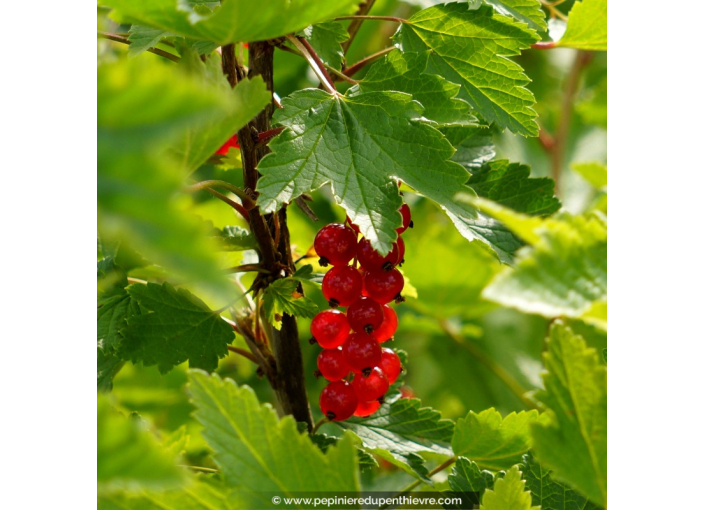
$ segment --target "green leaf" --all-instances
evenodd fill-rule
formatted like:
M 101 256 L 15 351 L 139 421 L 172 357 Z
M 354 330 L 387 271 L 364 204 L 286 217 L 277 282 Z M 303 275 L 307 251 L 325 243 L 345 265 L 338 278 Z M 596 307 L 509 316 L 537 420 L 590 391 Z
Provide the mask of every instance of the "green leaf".
M 130 42 L 128 49 L 128 54 L 133 57 L 137 56 L 151 48 L 155 47 L 164 37 L 171 35 L 170 33 L 164 30 L 134 24 L 130 27 L 128 39 Z
M 540 507 L 531 507 L 531 497 L 530 493 L 525 491 L 526 482 L 521 479 L 521 472 L 517 465 L 506 471 L 506 475 L 495 482 L 493 490 L 487 489 L 482 499 L 482 504 L 479 510 L 540 510 Z
M 97 387 L 98 391 L 108 392 L 112 390 L 113 386 L 113 380 L 124 364 L 124 362 L 120 356 L 110 353 L 106 353 L 98 346 L 97 353 Z
M 469 104 L 456 97 L 460 89 L 459 85 L 452 83 L 438 74 L 425 74 L 430 52 L 426 51 L 420 53 L 406 52 L 394 50 L 372 66 L 363 80 L 359 83 L 359 89 L 363 92 L 370 92 L 397 91 L 411 94 L 413 98 L 423 105 L 423 117 L 439 125 L 468 124 L 477 124 L 477 119 L 469 114 Z
M 98 218 L 101 237 L 112 240 L 128 239 L 130 245 L 151 261 L 190 279 L 206 283 L 215 291 L 226 294 L 230 287 L 223 273 L 218 270 L 213 248 L 204 235 L 203 225 L 192 216 L 184 212 L 174 198 L 182 187 L 184 175 L 179 167 L 173 164 L 164 152 L 169 143 L 180 136 L 190 127 L 220 116 L 223 108 L 228 108 L 228 97 L 214 89 L 210 89 L 157 60 L 132 59 L 98 67 Z
M 607 0 L 582 0 L 584 1 L 575 2 L 569 14 L 566 31 L 562 37 L 557 43 L 558 46 L 568 47 L 586 50 L 607 51 Z
M 579 174 L 593 186 L 598 189 L 605 189 L 607 185 L 607 168 L 606 166 L 596 162 L 584 162 L 580 163 L 575 163 L 571 164 L 570 168 Z
M 97 477 L 99 487 L 104 490 L 111 490 L 119 488 L 137 489 L 143 487 L 159 488 L 174 487 L 183 479 L 182 473 L 176 465 L 175 456 L 167 449 L 162 446 L 151 433 L 145 430 L 143 422 L 137 417 L 128 418 L 118 411 L 112 408 L 107 397 L 99 394 L 97 401 Z
M 227 345 L 235 338 L 232 329 L 216 312 L 210 310 L 201 300 L 185 289 L 176 289 L 168 283 L 161 285 L 150 283 L 146 285 L 133 285 L 128 288 L 129 294 L 142 308 L 143 314 L 130 316 L 123 334 L 121 353 L 134 362 L 141 361 L 145 366 L 156 365 L 161 373 L 166 373 L 175 366 L 188 360 L 190 367 L 196 367 L 211 371 L 217 369 L 218 359 L 228 355 Z
M 237 42 L 259 41 L 277 38 L 303 29 L 309 25 L 354 12 L 360 0 L 340 0 L 333 2 L 326 0 L 269 0 L 265 3 L 261 3 L 238 0 L 224 0 L 221 6 L 217 5 L 211 9 L 206 3 L 185 2 L 177 0 L 144 0 L 137 2 L 130 0 L 102 0 L 101 4 L 115 8 L 118 19 L 168 31 L 189 38 L 216 42 L 220 45 Z
M 369 417 L 363 418 L 353 418 L 337 424 L 344 429 L 350 430 L 362 439 L 364 447 L 374 452 L 386 450 L 395 458 L 404 462 L 408 462 L 407 455 L 422 452 L 433 452 L 446 455 L 452 455 L 449 445 L 454 427 L 453 421 L 442 419 L 439 412 L 427 407 L 422 408 L 418 399 L 397 398 L 383 404 L 376 413 Z
M 223 251 L 243 251 L 253 249 L 257 246 L 255 238 L 249 230 L 238 226 L 225 226 L 222 230 L 218 230 L 218 235 L 215 237 Z
M 492 5 L 497 12 L 506 16 L 511 16 L 524 23 L 537 31 L 547 31 L 547 24 L 545 20 L 545 14 L 541 7 L 540 1 L 536 0 L 485 0 L 488 4 Z
M 309 435 L 312 442 L 320 448 L 323 453 L 326 453 L 329 446 L 337 444 L 340 438 L 321 433 Z M 372 455 L 360 448 L 357 451 L 360 470 L 364 471 L 373 468 L 379 467 L 379 465 Z M 303 424 L 306 428 L 302 431 L 307 433 L 307 425 Z
M 337 69 L 341 69 L 344 58 L 344 53 L 341 44 L 350 37 L 345 27 L 341 22 L 335 21 L 329 21 L 322 23 L 312 25 L 303 30 L 302 34 L 309 42 L 323 62 Z
M 495 13 L 490 6 L 483 6 L 476 10 L 468 10 L 466 4 L 460 3 L 432 6 L 417 13 L 403 24 L 396 38 L 404 52 L 420 52 L 431 50 L 427 72 L 438 74 L 449 80 L 462 86 L 458 98 L 465 100 L 485 119 L 524 136 L 538 136 L 538 126 L 535 119 L 537 115 L 533 108 L 535 101 L 533 94 L 525 87 L 530 81 L 520 66 L 506 57 L 517 55 L 539 39 L 536 32 L 519 22 Z
M 237 493 L 228 488 L 212 477 L 200 477 L 185 484 L 181 488 L 174 490 L 158 491 L 152 490 L 111 492 L 107 494 L 99 492 L 98 499 L 98 509 L 103 510 L 152 510 L 156 508 L 164 510 L 238 510 L 242 508 L 237 501 Z
M 536 398 L 547 407 L 550 421 L 533 424 L 532 431 L 535 452 L 540 464 L 551 470 L 554 479 L 568 483 L 594 502 L 602 506 L 606 505 L 607 493 L 607 370 L 605 365 L 601 364 L 596 350 L 587 347 L 583 338 L 558 321 L 551 328 L 544 360 L 547 372 L 542 375 L 545 389 L 536 393 Z
M 119 294 L 101 301 L 100 306 L 97 310 L 97 339 L 99 348 L 106 353 L 113 353 L 118 349 L 121 341 L 120 330 L 125 327 L 130 305 L 130 297 L 124 290 Z
M 540 223 L 534 232 L 538 238 L 532 247 L 526 247 L 518 253 L 515 267 L 505 269 L 496 276 L 484 291 L 483 296 L 504 306 L 516 308 L 524 312 L 538 314 L 548 317 L 566 316 L 579 317 L 590 309 L 594 302 L 606 300 L 607 266 L 607 234 L 605 218 L 597 215 L 575 216 L 564 214 Z
M 329 446 L 326 455 L 305 434 L 298 431 L 294 420 L 289 415 L 280 420 L 271 405 L 260 404 L 253 390 L 246 386 L 239 387 L 230 379 L 223 380 L 218 376 L 190 369 L 188 388 L 196 408 L 195 417 L 204 426 L 203 435 L 214 452 L 214 460 L 220 469 L 225 484 L 238 490 L 237 497 L 242 508 L 259 508 L 263 505 L 269 506 L 272 500 L 263 493 L 268 491 L 290 496 L 291 492 L 358 492 L 357 454 L 352 435 L 347 433 L 335 446 Z
M 273 212 L 282 205 L 329 182 L 336 201 L 343 206 L 352 220 L 379 253 L 387 253 L 397 236 L 395 229 L 401 225 L 401 216 L 398 212 L 401 202 L 397 183 L 399 179 L 437 203 L 453 218 L 470 222 L 476 215 L 474 209 L 452 201 L 457 192 L 473 193 L 464 184 L 469 176 L 461 166 L 446 160 L 453 155 L 453 148 L 438 131 L 426 124 L 412 121 L 419 118 L 420 107 L 409 95 L 395 92 L 370 92 L 347 97 L 334 96 L 320 90 L 308 89 L 294 93 L 283 101 L 284 107 L 275 113 L 274 121 L 289 128 L 269 143 L 272 152 L 261 161 L 259 167 L 262 176 L 258 184 L 258 202 L 263 212 Z
M 440 130 L 455 148 L 457 150 L 450 160 L 460 164 L 470 172 L 472 172 L 494 158 L 496 154 L 491 132 L 488 128 L 481 126 L 455 126 L 442 126 Z
M 590 502 L 582 495 L 568 486 L 557 482 L 550 477 L 550 471 L 542 467 L 529 451 L 524 457 L 521 467 L 526 483 L 526 487 L 531 493 L 533 505 L 541 507 L 541 510 L 599 510 L 598 506 Z
M 243 79 L 232 89 L 223 73 L 219 54 L 215 54 L 204 62 L 195 52 L 184 49 L 184 64 L 192 74 L 200 79 L 205 87 L 219 90 L 228 101 L 220 116 L 208 122 L 190 127 L 171 149 L 171 154 L 182 163 L 188 174 L 192 173 L 209 159 L 234 134 L 271 102 L 271 95 L 260 76 L 256 76 L 252 79 Z
M 268 321 L 277 329 L 281 329 L 281 324 L 282 314 L 286 313 L 291 316 L 310 318 L 314 317 L 318 310 L 317 305 L 309 298 L 304 296 L 298 292 L 298 281 L 290 278 L 274 280 L 265 290 L 263 294 L 262 303 L 264 313 Z
M 477 464 L 464 457 L 459 457 L 454 465 L 450 474 L 448 480 L 451 491 L 448 495 L 450 497 L 463 497 L 463 504 L 459 506 L 447 506 L 444 508 L 475 508 L 480 502 L 483 495 L 487 489 L 491 489 L 494 485 L 494 475 L 490 472 L 486 470 L 482 471 Z
M 554 195 L 554 180 L 547 178 L 530 178 L 530 167 L 519 163 L 510 163 L 506 160 L 497 160 L 490 163 L 474 171 L 468 183 L 478 195 L 495 201 L 516 211 L 532 215 L 546 216 L 556 212 L 561 206 L 560 202 Z
M 466 418 L 458 420 L 452 440 L 452 448 L 456 456 L 464 456 L 472 460 L 480 467 L 497 471 L 502 470 L 521 462 L 522 456 L 527 452 L 531 445 L 530 434 L 530 425 L 538 421 L 540 416 L 536 410 L 508 414 L 503 420 L 500 413 L 492 408 L 478 414 L 470 411 Z

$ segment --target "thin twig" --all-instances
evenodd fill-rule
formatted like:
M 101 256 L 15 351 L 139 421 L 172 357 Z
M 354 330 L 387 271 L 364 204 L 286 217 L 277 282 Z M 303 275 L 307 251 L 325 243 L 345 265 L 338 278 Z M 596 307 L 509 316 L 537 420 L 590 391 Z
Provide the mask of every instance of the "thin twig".
M 531 45 L 531 48 L 535 49 L 544 50 L 555 48 L 557 46 L 557 42 L 553 41 L 541 41 Z
M 240 355 L 248 359 L 258 365 L 260 364 L 259 361 L 252 353 L 237 347 L 232 346 L 228 345 L 227 347 L 229 351 Z
M 442 471 L 446 469 L 456 462 L 457 458 L 456 457 L 452 457 L 429 472 L 427 476 L 429 478 Z M 410 484 L 405 488 L 401 491 L 393 496 L 394 498 L 402 496 L 407 493 L 411 491 L 421 483 L 421 480 L 416 480 Z M 389 504 L 386 504 L 379 507 L 379 510 L 385 509 L 389 507 Z
M 335 77 L 341 80 L 346 81 L 352 84 L 356 84 L 360 82 L 345 75 L 345 74 L 331 66 L 323 62 L 323 66 L 324 65 L 328 72 L 332 73 Z M 302 53 L 296 50 L 282 44 L 275 47 L 279 49 L 286 52 L 291 53 L 303 58 L 306 58 Z M 280 107 L 282 105 L 277 105 Z
M 210 473 L 219 473 L 219 470 L 211 468 L 204 467 L 198 466 L 183 465 L 179 465 L 179 467 L 187 468 L 192 470 L 205 472 Z
M 311 432 L 311 435 L 316 433 L 321 426 L 330 421 L 327 417 L 323 417 L 315 424 Z
M 348 50 L 356 36 L 363 22 L 363 19 L 355 19 L 349 24 L 347 31 L 350 37 L 345 41 L 342 44 L 343 53 L 346 54 Z M 359 16 L 360 15 L 367 15 L 371 10 L 376 0 L 367 0 L 362 4 L 361 4 L 355 14 Z
M 185 188 L 185 191 L 191 193 L 208 188 L 212 188 L 217 187 L 225 189 L 231 192 L 240 198 L 244 207 L 249 210 L 256 206 L 253 200 L 249 197 L 245 191 L 238 187 L 225 181 L 217 180 L 206 180 L 191 185 Z
M 322 60 L 317 54 L 315 50 L 309 42 L 303 37 L 296 37 L 303 45 L 314 60 L 324 75 L 327 81 L 331 84 L 334 82 L 327 72 L 326 67 Z
M 297 37 L 290 35 L 286 35 L 287 39 L 297 48 L 306 59 L 313 70 L 316 74 L 325 90 L 331 94 L 335 95 L 339 95 L 327 73 L 324 70 L 324 66 L 319 66 L 320 59 L 315 54 L 315 57 L 310 53 L 305 45 Z
M 245 264 L 243 265 L 235 266 L 224 270 L 227 273 L 231 273 L 252 272 L 258 272 L 266 274 L 270 274 L 270 271 L 264 268 L 257 264 Z
M 387 54 L 396 49 L 397 48 L 392 46 L 379 51 L 364 58 L 360 60 L 354 64 L 346 68 L 343 72 L 346 76 L 352 76 L 361 69 L 370 63 Z
M 567 78 L 562 100 L 562 105 L 550 152 L 551 160 L 551 176 L 555 183 L 555 195 L 559 192 L 560 179 L 566 150 L 569 139 L 569 133 L 574 107 L 574 103 L 575 97 L 578 91 L 583 70 L 593 58 L 593 54 L 585 51 L 578 51 Z
M 127 37 L 117 34 L 106 32 L 98 31 L 97 35 L 102 38 L 128 45 L 132 44 Z M 166 51 L 162 50 L 158 48 L 149 48 L 145 51 L 147 51 L 168 59 L 174 62 L 180 62 L 180 57 Z
M 336 21 L 347 20 L 366 20 L 389 21 L 399 23 L 404 23 L 408 20 L 401 18 L 390 16 L 380 16 L 358 15 L 351 15 L 347 16 L 343 16 L 335 18 Z
M 234 209 L 249 223 L 250 221 L 250 217 L 248 211 L 240 204 L 232 200 L 211 188 L 204 188 L 204 192 L 205 191 L 216 197 L 229 205 Z

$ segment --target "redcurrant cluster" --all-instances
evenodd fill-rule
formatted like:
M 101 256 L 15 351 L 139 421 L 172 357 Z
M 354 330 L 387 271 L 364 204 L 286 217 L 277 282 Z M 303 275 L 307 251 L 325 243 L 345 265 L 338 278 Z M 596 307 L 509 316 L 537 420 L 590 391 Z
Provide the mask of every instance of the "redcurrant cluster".
M 313 318 L 310 329 L 314 339 L 323 349 L 317 360 L 318 374 L 330 382 L 321 393 L 319 403 L 323 413 L 329 420 L 344 421 L 353 415 L 362 417 L 372 415 L 381 405 L 390 385 L 396 381 L 402 369 L 399 357 L 392 349 L 382 348 L 381 344 L 392 339 L 398 325 L 398 317 L 388 303 L 404 301 L 401 295 L 404 285 L 403 276 L 396 267 L 404 261 L 405 246 L 400 235 L 412 224 L 409 207 L 405 204 L 400 208 L 404 224 L 396 230 L 399 235 L 390 252 L 384 256 L 375 251 L 369 241 L 363 237 L 358 240 L 359 228 L 348 219 L 349 226 L 341 224 L 330 224 L 322 228 L 316 236 L 314 246 L 322 266 L 333 265 L 322 281 L 322 290 L 332 309 L 322 311 Z M 346 314 L 337 307 L 347 307 Z

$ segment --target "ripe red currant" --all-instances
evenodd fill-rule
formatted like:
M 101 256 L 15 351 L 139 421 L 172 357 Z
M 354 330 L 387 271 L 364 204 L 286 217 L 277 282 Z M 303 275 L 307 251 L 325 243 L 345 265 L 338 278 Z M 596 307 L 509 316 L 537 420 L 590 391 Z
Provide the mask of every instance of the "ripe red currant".
M 349 374 L 351 370 L 346 361 L 342 351 L 339 347 L 335 349 L 325 349 L 320 352 L 317 359 L 317 367 L 323 377 L 329 381 L 339 381 Z
M 357 373 L 370 371 L 372 368 L 378 366 L 381 360 L 381 348 L 379 343 L 376 339 L 365 333 L 352 333 L 345 342 L 342 347 L 343 352 L 346 360 L 351 369 Z
M 388 379 L 384 373 L 379 367 L 374 367 L 368 375 L 360 374 L 356 374 L 352 382 L 352 386 L 357 396 L 359 401 L 370 401 L 375 400 L 383 396 L 389 390 L 389 383 Z
M 378 400 L 376 400 L 369 402 L 359 402 L 353 416 L 364 417 L 369 416 L 378 410 L 381 404 Z
M 329 264 L 336 266 L 346 265 L 356 254 L 357 234 L 350 228 L 342 224 L 329 224 L 322 228 L 317 234 L 314 241 L 314 247 L 320 258 L 320 265 L 325 267 Z
M 325 310 L 320 312 L 312 319 L 310 329 L 312 335 L 319 345 L 325 349 L 333 349 L 342 345 L 347 338 L 350 332 L 350 326 L 346 315 L 338 310 Z
M 349 266 L 336 266 L 329 270 L 323 278 L 322 287 L 323 294 L 332 307 L 343 306 L 349 306 L 358 298 L 361 293 L 363 284 L 362 276 L 356 268 Z
M 370 240 L 363 238 L 358 242 L 357 254 L 357 258 L 361 266 L 368 271 L 380 271 L 382 270 L 389 271 L 398 264 L 400 260 L 399 253 L 399 247 L 397 243 L 392 244 L 392 250 L 385 256 L 380 255 L 372 246 Z
M 404 263 L 405 251 L 405 244 L 403 240 L 399 234 L 397 241 L 399 252 L 398 264 L 396 265 L 400 265 Z
M 393 384 L 398 378 L 402 370 L 402 366 L 398 355 L 393 350 L 383 347 L 381 361 L 379 367 L 388 379 L 389 384 Z
M 404 282 L 403 275 L 395 268 L 387 272 L 367 272 L 364 277 L 364 289 L 368 296 L 381 304 L 385 304 L 397 298 L 401 299 L 400 294 L 404 286 Z
M 408 228 L 414 226 L 412 225 L 411 214 L 410 209 L 408 205 L 404 203 L 399 209 L 403 219 L 403 223 L 402 226 L 396 229 L 396 232 L 400 234 L 404 232 Z
M 372 335 L 381 343 L 390 340 L 396 332 L 398 325 L 398 318 L 396 313 L 392 308 L 387 305 L 383 305 L 382 308 L 384 316 L 384 319 L 379 327 L 372 332 Z
M 353 303 L 349 307 L 347 311 L 347 317 L 350 325 L 354 331 L 359 332 L 363 331 L 370 334 L 381 326 L 384 318 L 384 314 L 382 306 L 372 299 L 365 297 L 360 297 Z
M 345 381 L 335 381 L 327 385 L 321 393 L 319 403 L 322 413 L 329 419 L 335 421 L 342 421 L 347 419 L 352 416 L 357 407 L 358 399 L 351 385 Z

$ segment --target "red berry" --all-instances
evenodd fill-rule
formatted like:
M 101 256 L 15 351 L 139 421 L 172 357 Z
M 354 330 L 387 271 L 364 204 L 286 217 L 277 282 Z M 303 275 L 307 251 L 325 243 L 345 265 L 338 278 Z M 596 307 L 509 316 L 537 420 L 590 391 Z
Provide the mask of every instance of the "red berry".
M 231 138 L 226 141 L 216 152 L 216 154 L 226 156 L 230 148 L 234 148 L 239 149 L 240 147 L 238 143 L 238 137 L 235 133 Z
M 402 264 L 404 262 L 405 252 L 405 244 L 403 240 L 399 234 L 397 241 L 399 253 L 398 261 L 398 265 Z
M 365 333 L 352 333 L 345 342 L 342 347 L 343 352 L 346 360 L 351 369 L 358 373 L 370 370 L 379 365 L 381 358 L 381 349 L 380 345 L 376 339 Z
M 387 272 L 367 272 L 364 277 L 364 289 L 368 296 L 381 304 L 385 304 L 393 300 L 399 296 L 404 286 L 404 282 L 403 275 L 395 268 Z
M 352 416 L 357 407 L 358 400 L 353 388 L 347 381 L 335 381 L 327 385 L 321 393 L 319 403 L 322 413 L 329 419 L 335 421 L 342 421 L 347 419 Z
M 317 234 L 314 241 L 314 247 L 316 252 L 320 258 L 320 265 L 325 267 L 329 264 L 336 266 L 342 266 L 348 264 L 354 257 L 356 253 L 357 235 L 351 228 L 341 224 L 329 224 L 322 228 Z
M 404 232 L 407 228 L 412 227 L 411 213 L 408 205 L 404 203 L 399 209 L 403 219 L 403 223 L 402 226 L 396 229 L 396 232 L 400 234 Z
M 396 313 L 392 308 L 387 305 L 383 305 L 382 308 L 384 316 L 384 319 L 379 327 L 372 332 L 372 335 L 381 343 L 390 340 L 396 332 L 398 325 L 398 318 Z
M 382 306 L 372 299 L 365 297 L 361 297 L 350 305 L 347 311 L 347 318 L 353 330 L 357 332 L 365 332 L 370 334 L 381 326 L 384 318 L 384 314 Z
M 381 405 L 381 403 L 377 400 L 369 402 L 359 402 L 353 416 L 364 417 L 369 416 L 378 410 Z
M 351 370 L 346 361 L 342 351 L 339 347 L 335 349 L 325 349 L 320 352 L 317 359 L 317 366 L 323 377 L 329 381 L 339 381 L 349 374 Z
M 333 349 L 342 345 L 347 338 L 350 332 L 350 327 L 346 315 L 338 310 L 325 310 L 320 312 L 312 319 L 310 329 L 312 335 L 321 347 L 325 349 Z
M 341 306 L 349 306 L 358 298 L 361 293 L 363 285 L 363 280 L 361 275 L 356 268 L 349 266 L 336 266 L 329 270 L 323 278 L 322 289 L 324 295 L 332 307 Z
M 352 386 L 357 396 L 359 401 L 369 401 L 376 400 L 383 396 L 389 389 L 389 381 L 385 374 L 379 367 L 374 367 L 368 375 L 360 374 L 355 375 Z
M 366 271 L 373 271 L 390 270 L 399 263 L 400 259 L 399 254 L 399 247 L 396 242 L 392 246 L 392 250 L 385 256 L 380 255 L 372 246 L 370 240 L 363 238 L 358 242 L 357 253 L 357 257 L 360 264 Z
M 393 384 L 398 378 L 402 370 L 402 366 L 398 355 L 393 350 L 383 347 L 381 361 L 379 367 L 388 379 L 389 384 Z

